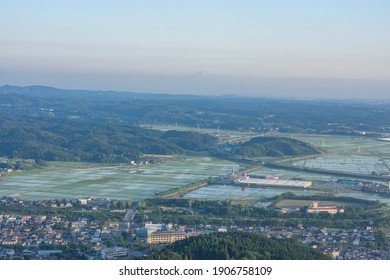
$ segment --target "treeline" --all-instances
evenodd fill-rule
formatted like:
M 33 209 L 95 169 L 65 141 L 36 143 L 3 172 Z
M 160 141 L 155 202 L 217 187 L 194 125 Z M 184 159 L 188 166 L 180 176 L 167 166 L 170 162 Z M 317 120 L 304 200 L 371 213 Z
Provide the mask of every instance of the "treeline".
M 353 203 L 363 205 L 367 208 L 374 209 L 379 208 L 383 205 L 382 204 L 379 200 L 368 200 L 350 197 L 339 197 L 332 195 L 320 195 L 322 194 L 306 196 L 304 195 L 297 195 L 291 192 L 287 192 L 273 198 L 275 199 L 272 205 L 275 205 L 282 200 L 285 199 L 307 200 L 310 201 L 322 201 L 331 200 L 337 202 Z
M 110 209 L 127 209 L 131 208 L 132 204 L 132 201 L 130 199 L 122 200 L 112 199 L 109 205 Z
M 103 162 L 126 162 L 139 159 L 142 154 L 179 154 L 187 150 L 202 151 L 217 140 L 213 137 L 193 132 L 184 133 L 173 131 L 164 132 L 135 127 L 123 124 L 96 123 L 92 122 L 51 119 L 53 120 L 19 117 L 4 116 L 0 126 L 0 156 L 6 156 L 12 158 L 18 158 L 53 161 L 80 161 Z
M 321 152 L 316 148 L 310 144 L 299 140 L 289 138 L 281 137 L 256 137 L 242 144 L 240 148 L 238 149 L 237 154 L 241 156 L 248 157 L 272 157 L 295 156 L 302 156 L 316 154 Z
M 1 162 L 0 163 L 0 169 L 5 169 L 22 170 L 27 170 L 37 168 L 41 168 L 46 166 L 47 165 L 45 161 L 39 159 L 37 160 L 28 159 L 30 160 L 8 160 Z
M 209 179 L 205 179 L 190 183 L 179 187 L 171 188 L 162 192 L 156 193 L 157 196 L 162 197 L 169 197 L 172 195 L 176 195 L 174 196 L 180 197 L 184 195 L 186 193 L 193 190 L 206 185 L 209 181 Z
M 324 260 L 331 258 L 318 251 L 310 248 L 294 240 L 280 240 L 272 239 L 255 234 L 249 233 L 214 233 L 201 235 L 176 242 L 168 246 L 158 253 L 147 257 L 146 259 L 153 260 Z

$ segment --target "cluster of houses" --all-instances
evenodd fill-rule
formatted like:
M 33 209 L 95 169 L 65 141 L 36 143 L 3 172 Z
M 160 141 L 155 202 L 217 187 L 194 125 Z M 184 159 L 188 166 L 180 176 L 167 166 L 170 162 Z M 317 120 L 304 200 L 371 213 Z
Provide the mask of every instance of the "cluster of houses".
M 62 253 L 61 248 L 71 243 L 75 243 L 80 245 L 84 245 L 90 250 L 98 251 L 104 248 L 105 240 L 113 238 L 118 231 L 119 223 L 90 222 L 88 219 L 82 218 L 74 222 L 64 221 L 60 218 L 55 216 L 50 218 L 43 215 L 32 216 L 26 215 L 0 215 L 0 250 L 3 246 L 2 255 L 0 252 L 0 257 L 9 257 L 15 255 L 15 250 L 12 255 L 6 250 L 17 248 L 23 248 L 23 251 L 20 250 L 16 251 L 16 255 L 32 258 L 37 258 L 42 259 L 48 258 L 53 254 L 58 254 Z M 42 250 L 47 247 L 52 248 L 56 250 Z
M 389 249 L 379 251 L 375 245 L 375 232 L 371 226 L 367 226 L 366 228 L 358 228 L 350 230 L 340 230 L 314 229 L 305 231 L 302 236 L 303 243 L 315 248 L 319 249 L 323 252 L 332 255 L 334 259 L 343 260 L 360 260 L 389 259 Z
M 53 217 L 49 219 L 43 215 L 32 216 L 26 215 L 0 215 L 0 245 L 16 245 L 26 247 L 37 247 L 40 245 L 53 245 L 58 246 L 65 245 L 69 242 L 63 238 L 61 233 L 54 229 L 55 225 L 61 222 L 61 219 L 57 217 Z
M 251 232 L 271 238 L 284 239 L 295 238 L 312 247 L 332 256 L 336 259 L 389 259 L 390 252 L 388 246 L 378 252 L 376 244 L 376 231 L 373 227 L 372 221 L 369 221 L 366 228 L 358 228 L 350 230 L 332 230 L 300 224 L 295 227 L 289 226 L 275 226 L 249 227 L 241 226 L 201 225 L 170 224 L 138 223 L 134 221 L 134 217 L 115 222 L 111 222 L 104 220 L 90 220 L 86 218 L 75 218 L 78 220 L 66 220 L 58 216 L 34 215 L 16 215 L 0 214 L 0 259 L 19 258 L 42 259 L 61 258 L 62 251 L 68 245 L 75 244 L 86 249 L 84 256 L 91 259 L 105 259 L 128 258 L 143 256 L 152 253 L 151 248 L 156 245 L 161 246 L 196 235 L 217 232 Z M 23 205 L 42 206 L 42 214 L 47 207 L 74 207 L 70 201 L 25 201 L 10 197 L 2 197 L 0 201 L 0 205 L 16 206 Z M 91 198 L 84 198 L 72 203 L 84 207 L 100 203 L 102 207 L 106 201 L 102 200 L 95 201 Z M 118 212 L 125 217 L 134 210 L 115 209 L 111 212 Z M 311 205 L 315 207 L 319 205 Z
M 363 229 L 343 230 L 330 230 L 300 225 L 296 227 L 280 227 L 270 226 L 258 227 L 191 225 L 138 223 L 126 223 L 125 228 L 121 222 L 111 222 L 113 223 L 90 221 L 86 218 L 71 222 L 63 221 L 57 217 L 48 218 L 42 215 L 32 216 L 0 215 L 0 258 L 13 258 L 14 255 L 38 259 L 47 259 L 54 255 L 61 255 L 63 246 L 72 243 L 85 245 L 92 254 L 86 257 L 93 259 L 106 259 L 129 258 L 143 256 L 151 253 L 150 246 L 157 244 L 167 244 L 196 235 L 214 232 L 251 232 L 271 238 L 288 239 L 293 237 L 312 247 L 320 250 L 324 253 L 331 255 L 335 259 L 387 259 L 390 253 L 388 248 L 378 251 L 375 246 L 375 231 L 370 225 Z M 124 243 L 118 244 L 114 242 L 109 244 L 108 240 L 115 241 L 122 232 L 126 232 L 127 238 Z M 141 249 L 137 250 L 126 248 L 137 239 L 139 244 L 143 244 Z M 53 250 L 44 250 L 45 245 L 52 245 Z M 18 250 L 14 248 L 23 248 Z

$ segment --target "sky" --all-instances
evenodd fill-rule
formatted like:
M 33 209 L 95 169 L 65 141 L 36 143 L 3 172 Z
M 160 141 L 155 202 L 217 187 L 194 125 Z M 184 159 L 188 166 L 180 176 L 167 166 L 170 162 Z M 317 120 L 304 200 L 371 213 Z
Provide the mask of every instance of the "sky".
M 384 0 L 226 0 L 220 1 L 148 0 L 142 1 L 58 0 L 0 0 L 0 85 L 8 84 L 23 86 L 40 84 L 62 88 L 112 90 L 143 92 L 224 95 L 240 95 L 303 98 L 390 98 L 390 1 Z

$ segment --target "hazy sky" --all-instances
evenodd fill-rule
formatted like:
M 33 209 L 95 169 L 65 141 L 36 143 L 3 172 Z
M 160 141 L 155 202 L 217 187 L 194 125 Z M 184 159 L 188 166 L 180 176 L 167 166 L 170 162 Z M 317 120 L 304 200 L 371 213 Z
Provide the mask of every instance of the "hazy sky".
M 0 0 L 0 84 L 26 85 L 38 84 L 69 88 L 124 90 L 128 91 L 205 94 L 237 94 L 265 96 L 364 98 L 390 98 L 390 0 L 240 0 L 234 1 L 200 0 L 192 1 L 176 0 L 146 1 L 52 0 Z

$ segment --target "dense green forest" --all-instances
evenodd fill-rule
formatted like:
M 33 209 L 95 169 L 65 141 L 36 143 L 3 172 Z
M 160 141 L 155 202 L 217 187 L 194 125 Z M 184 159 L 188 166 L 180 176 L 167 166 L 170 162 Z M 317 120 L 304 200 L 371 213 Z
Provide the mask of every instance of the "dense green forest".
M 244 143 L 241 147 L 237 152 L 237 154 L 246 157 L 271 157 L 294 156 L 300 156 L 316 154 L 321 153 L 318 149 L 307 143 L 294 139 L 290 138 L 278 137 L 256 137 Z
M 189 133 L 182 133 L 171 131 L 164 133 L 159 131 L 139 128 L 126 124 L 116 124 L 102 123 L 98 124 L 93 122 L 51 119 L 42 119 L 31 117 L 13 117 L 1 115 L 0 132 L 0 156 L 6 156 L 12 158 L 38 159 L 52 161 L 83 161 L 106 162 L 124 162 L 137 159 L 143 154 L 180 154 L 186 149 L 190 150 L 201 151 L 214 141 L 213 137 L 193 132 Z
M 331 258 L 319 252 L 293 240 L 281 240 L 271 239 L 257 234 L 247 233 L 212 233 L 188 238 L 184 240 L 178 241 L 168 246 L 158 253 L 147 257 L 147 259 L 160 260 L 243 260 L 247 259 L 254 260 L 325 260 Z
M 167 132 L 161 136 L 161 140 L 162 139 L 168 142 L 173 143 L 177 145 L 186 150 L 197 151 L 205 151 L 209 149 L 212 145 L 216 144 L 217 140 L 216 138 L 210 135 L 187 131 L 176 131 L 172 130 Z

